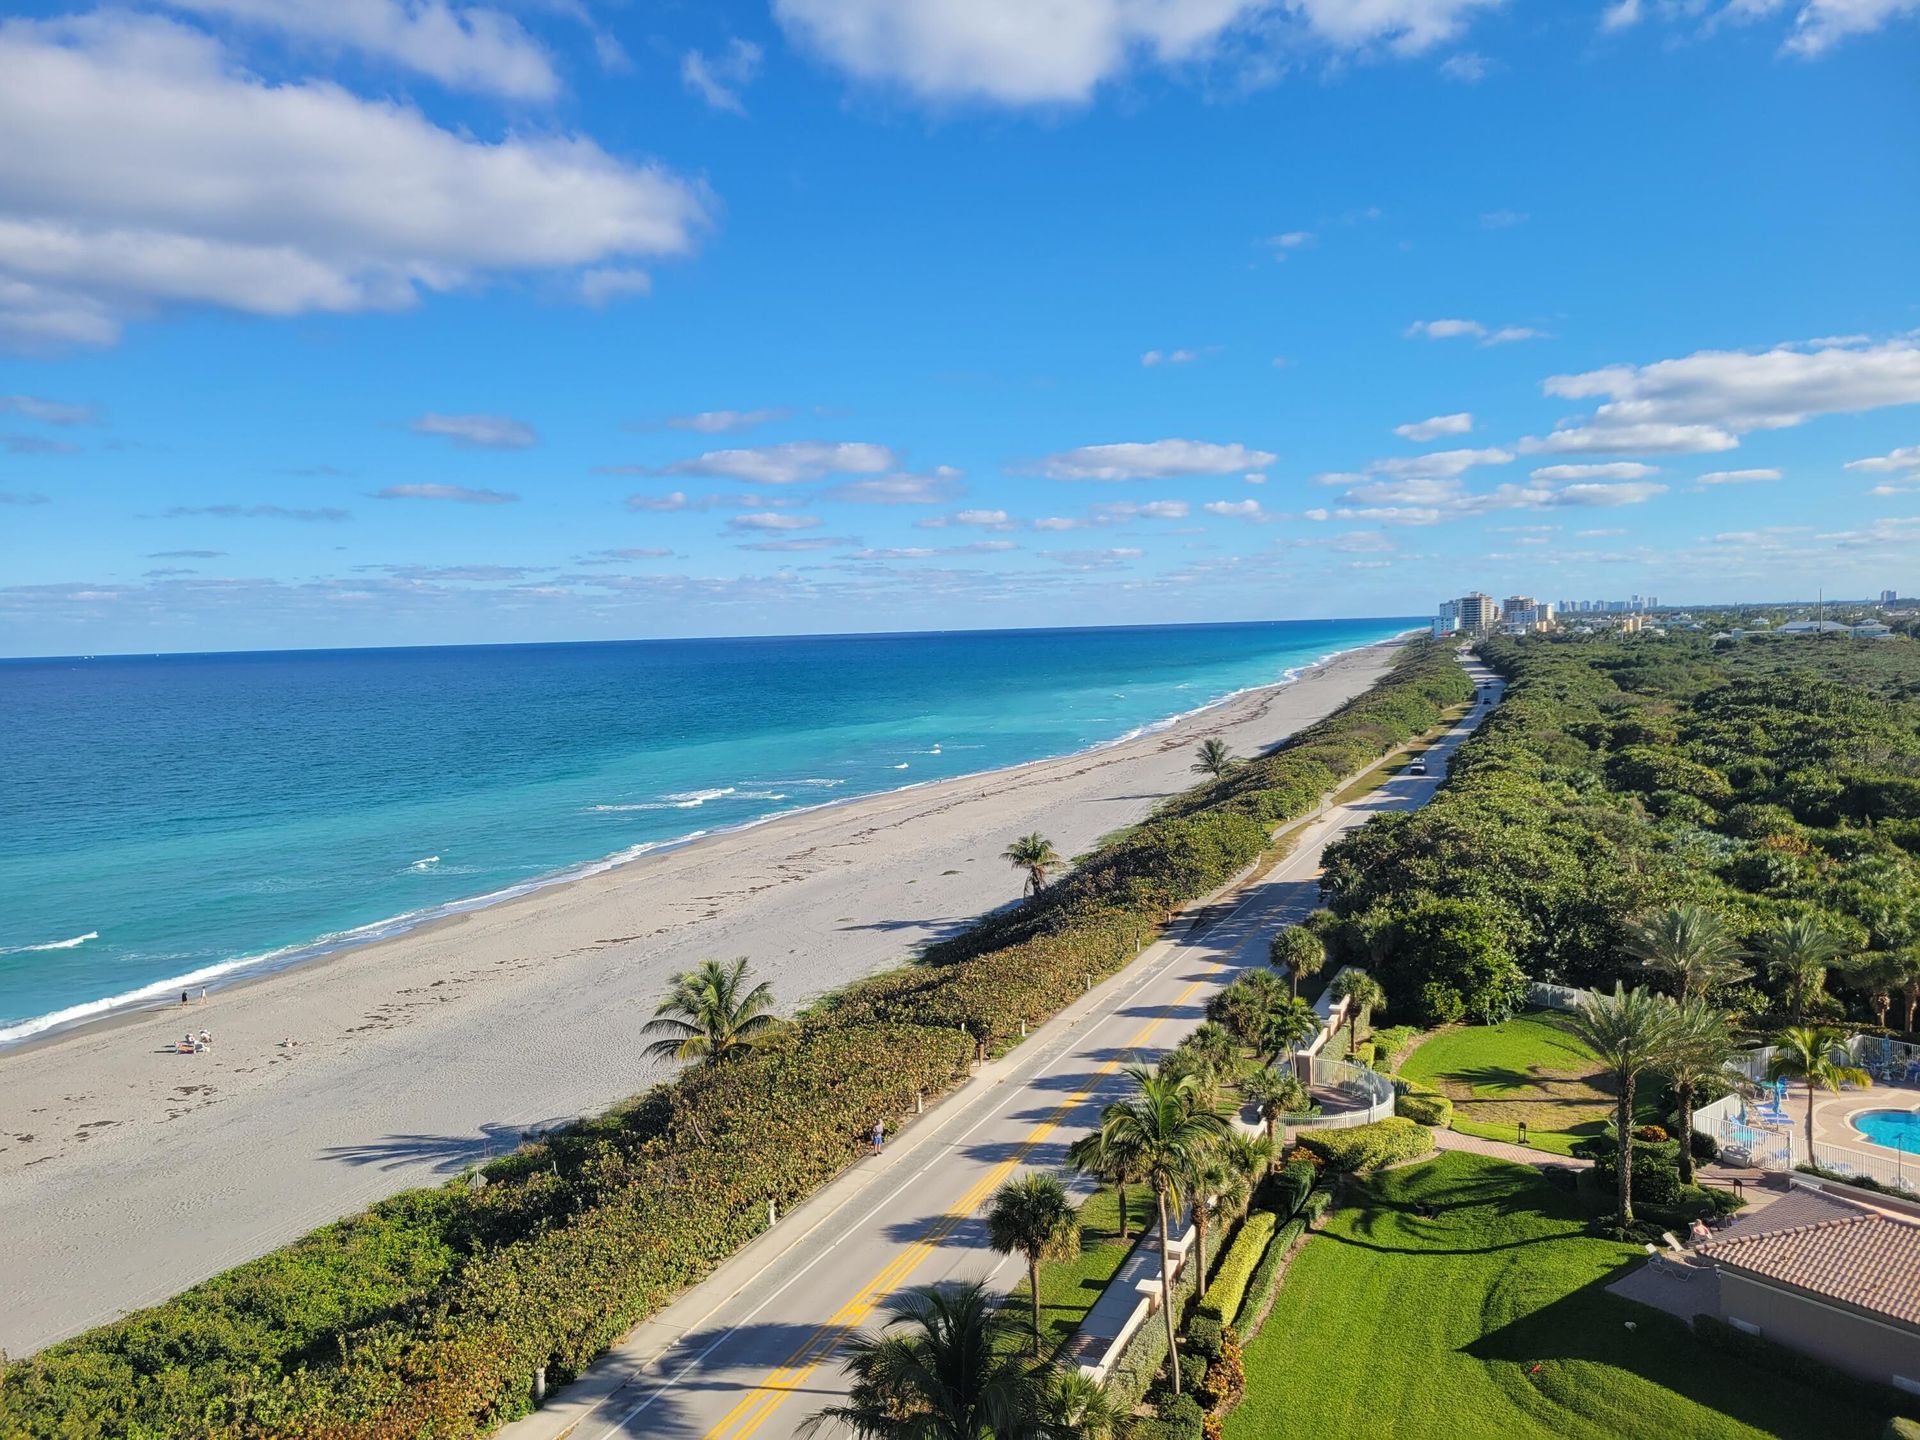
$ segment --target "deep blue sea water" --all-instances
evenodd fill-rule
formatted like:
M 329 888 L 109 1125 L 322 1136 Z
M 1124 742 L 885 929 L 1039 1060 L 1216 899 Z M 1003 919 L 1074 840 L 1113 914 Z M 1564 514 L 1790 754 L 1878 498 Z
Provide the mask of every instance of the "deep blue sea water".
M 0 661 L 0 1044 L 116 1006 L 287 962 L 701 834 L 799 808 L 1079 750 L 1117 739 L 1335 653 L 1400 632 L 1415 620 L 1369 619 L 1228 625 Z

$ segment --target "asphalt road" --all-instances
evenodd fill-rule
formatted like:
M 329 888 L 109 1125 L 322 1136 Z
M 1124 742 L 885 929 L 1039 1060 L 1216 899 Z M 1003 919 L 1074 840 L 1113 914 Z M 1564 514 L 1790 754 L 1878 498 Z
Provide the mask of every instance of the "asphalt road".
M 1206 1001 L 1240 971 L 1262 967 L 1273 930 L 1315 908 L 1324 846 L 1379 812 L 1424 804 L 1444 777 L 1447 759 L 1486 711 L 1478 706 L 1430 751 L 1426 777 L 1399 774 L 1371 793 L 1310 823 L 1285 861 L 1223 902 L 1187 918 L 1124 973 L 1096 988 L 1089 1003 L 1051 1023 L 1004 1062 L 1004 1073 L 955 1097 L 877 1157 L 865 1160 L 808 1214 L 791 1217 L 795 1238 L 763 1237 L 745 1275 L 719 1276 L 696 1288 L 613 1352 L 545 1410 L 508 1429 L 514 1440 L 679 1437 L 725 1440 L 792 1436 L 813 1412 L 844 1397 L 846 1381 L 835 1350 L 847 1333 L 873 1322 L 887 1296 L 903 1287 L 984 1277 L 1008 1291 L 1021 1279 L 1022 1263 L 989 1249 L 980 1210 L 1002 1182 L 1030 1168 L 1059 1169 L 1070 1142 L 1091 1128 L 1102 1105 L 1125 1089 L 1122 1067 L 1136 1060 L 1151 1063 L 1203 1020 Z M 1475 663 L 1468 668 L 1481 685 L 1499 682 Z M 834 1425 L 816 1432 L 824 1437 L 847 1432 Z

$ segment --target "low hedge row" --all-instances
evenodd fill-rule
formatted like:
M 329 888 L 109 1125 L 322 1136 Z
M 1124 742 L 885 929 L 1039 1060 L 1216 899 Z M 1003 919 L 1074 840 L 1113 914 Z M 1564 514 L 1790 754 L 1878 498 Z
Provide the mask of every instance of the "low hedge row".
M 1424 1156 L 1433 1148 L 1431 1132 L 1427 1127 L 1407 1118 L 1395 1116 L 1367 1124 L 1339 1130 L 1305 1130 L 1296 1137 L 1300 1145 L 1321 1156 L 1329 1169 L 1348 1171 L 1370 1170 Z
M 1243 1337 L 1250 1338 L 1257 1328 L 1256 1322 L 1264 1317 L 1278 1283 L 1279 1275 L 1289 1253 L 1306 1228 L 1305 1219 L 1295 1218 L 1279 1228 L 1270 1241 L 1264 1254 L 1250 1277 L 1233 1323 L 1235 1328 Z
M 1038 896 L 929 951 L 921 963 L 850 987 L 806 1017 L 783 1049 L 684 1075 L 629 1104 L 489 1165 L 484 1189 L 460 1182 L 395 1197 L 180 1295 L 0 1369 L 0 1434 L 28 1439 L 111 1433 L 139 1440 L 272 1434 L 304 1440 L 441 1440 L 482 1431 L 527 1411 L 534 1369 L 561 1383 L 760 1230 L 769 1198 L 787 1207 L 856 1159 L 870 1124 L 962 1079 L 976 1044 L 997 1049 L 1125 963 L 1178 906 L 1213 889 L 1260 854 L 1272 824 L 1304 813 L 1343 777 L 1431 725 L 1471 687 L 1443 648 L 1414 643 L 1380 684 L 1277 750 L 1187 793 Z M 1135 1363 L 1137 1399 L 1165 1357 L 1162 1352 Z
M 1426 1087 L 1415 1085 L 1401 1092 L 1396 1098 L 1395 1111 L 1397 1116 L 1431 1128 L 1450 1128 L 1454 1107 L 1450 1098 Z
M 1273 1211 L 1261 1209 L 1248 1215 L 1200 1301 L 1196 1314 L 1221 1323 L 1237 1314 L 1252 1272 L 1264 1254 L 1279 1223 L 1279 1218 Z

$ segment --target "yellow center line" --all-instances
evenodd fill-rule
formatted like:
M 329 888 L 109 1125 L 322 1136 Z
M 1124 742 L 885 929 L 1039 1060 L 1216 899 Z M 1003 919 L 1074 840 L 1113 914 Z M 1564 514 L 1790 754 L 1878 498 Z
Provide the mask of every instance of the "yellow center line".
M 952 1207 L 932 1222 L 926 1232 L 879 1271 L 823 1323 L 782 1365 L 773 1371 L 706 1432 L 703 1440 L 747 1440 L 830 1356 L 842 1340 L 907 1280 L 953 1231 L 1018 1168 L 1030 1151 L 1056 1129 L 1069 1113 L 1091 1097 L 1100 1081 L 1120 1068 L 1120 1058 L 1102 1063 L 1090 1084 L 1067 1098 L 1019 1144 L 1015 1152 L 969 1189 Z M 1221 965 L 1215 960 L 1166 1007 L 1169 1012 L 1181 1006 Z M 1122 1049 L 1129 1052 L 1145 1044 L 1170 1015 L 1164 1014 L 1147 1023 Z

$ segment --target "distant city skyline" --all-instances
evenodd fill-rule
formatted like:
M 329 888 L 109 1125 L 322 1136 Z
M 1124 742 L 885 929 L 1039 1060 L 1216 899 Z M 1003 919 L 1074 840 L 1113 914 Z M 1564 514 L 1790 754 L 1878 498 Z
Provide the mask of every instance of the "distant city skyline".
M 1672 604 L 1920 587 L 1920 302 L 1913 269 L 1916 10 L 1909 4 L 1424 0 L 1114 4 L 1109 0 L 782 0 L 649 12 L 626 7 L 147 3 L 100 9 L 36 0 L 0 19 L 0 652 L 3 656 L 1419 615 L 1477 571 L 1529 596 L 1658 594 Z

